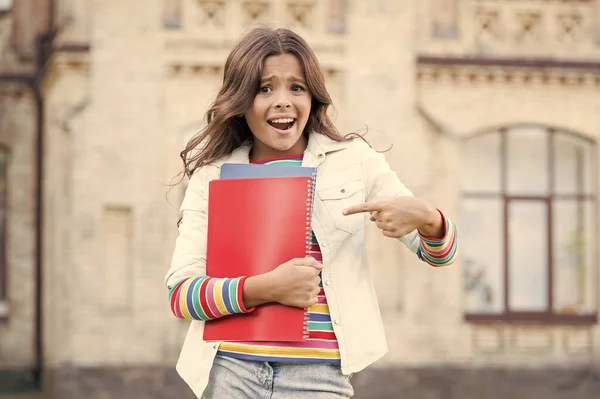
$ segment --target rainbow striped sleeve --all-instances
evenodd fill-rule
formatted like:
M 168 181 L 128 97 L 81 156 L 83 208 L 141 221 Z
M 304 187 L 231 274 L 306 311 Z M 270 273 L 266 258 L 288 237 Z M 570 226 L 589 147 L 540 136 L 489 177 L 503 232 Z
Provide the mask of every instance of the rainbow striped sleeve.
M 199 277 L 191 277 L 179 282 L 170 289 L 169 294 L 170 307 L 173 314 L 178 318 L 190 320 L 200 320 L 204 321 L 219 318 L 231 314 L 252 312 L 253 308 L 247 310 L 244 306 L 242 296 L 244 284 L 246 277 L 234 278 L 213 278 L 206 276 Z
M 446 266 L 452 264 L 456 257 L 458 245 L 458 239 L 457 230 L 455 224 L 440 211 L 439 211 L 444 221 L 444 234 L 442 238 L 436 238 L 424 236 L 419 231 L 420 243 L 417 255 L 419 258 L 432 266 L 437 267 Z

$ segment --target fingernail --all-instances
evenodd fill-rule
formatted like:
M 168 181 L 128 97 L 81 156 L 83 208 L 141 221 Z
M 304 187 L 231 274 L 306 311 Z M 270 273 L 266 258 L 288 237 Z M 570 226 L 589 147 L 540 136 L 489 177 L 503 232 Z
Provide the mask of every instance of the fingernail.
M 347 214 L 347 210 L 345 209 L 341 212 L 345 215 Z

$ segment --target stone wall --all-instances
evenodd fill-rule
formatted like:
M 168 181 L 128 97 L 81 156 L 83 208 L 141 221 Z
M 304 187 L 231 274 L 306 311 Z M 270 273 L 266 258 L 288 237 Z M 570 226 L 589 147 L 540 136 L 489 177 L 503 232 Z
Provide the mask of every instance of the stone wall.
M 37 139 L 35 98 L 30 88 L 25 85 L 17 83 L 0 83 L 0 143 L 7 152 L 7 191 L 5 245 L 6 278 L 8 313 L 5 318 L 0 318 L 0 369 L 27 369 L 33 365 L 35 357 L 34 347 L 36 327 L 35 291 L 35 232 L 36 224 L 35 213 L 36 197 L 35 152 Z
M 460 225 L 461 139 L 476 131 L 498 125 L 528 122 L 569 128 L 597 141 L 600 137 L 597 113 L 600 106 L 597 72 L 557 68 L 544 70 L 480 66 L 442 67 L 418 61 L 418 54 L 451 51 L 455 57 L 479 51 L 471 33 L 487 24 L 472 19 L 466 26 L 470 29 L 461 39 L 461 26 L 469 13 L 440 14 L 433 6 L 454 10 L 458 0 L 399 2 L 395 0 L 278 1 L 146 0 L 58 1 L 61 21 L 70 21 L 56 38 L 57 49 L 45 80 L 46 118 L 44 253 L 44 351 L 50 385 L 58 398 L 167 397 L 187 397 L 188 391 L 173 370 L 188 324 L 170 316 L 163 284 L 176 234 L 177 210 L 183 187 L 168 188 L 180 169 L 179 151 L 187 138 L 201 125 L 202 116 L 219 87 L 224 60 L 233 41 L 248 27 L 264 23 L 295 28 L 313 46 L 321 60 L 337 112 L 336 124 L 343 133 L 369 126 L 371 143 L 379 150 L 394 146 L 385 156 L 405 184 L 416 194 L 434 202 Z M 464 322 L 461 261 L 443 270 L 430 269 L 395 241 L 383 239 L 377 229 L 369 228 L 369 251 L 391 352 L 375 367 L 353 377 L 358 398 L 528 397 L 561 398 L 568 393 L 581 398 L 598 387 L 598 372 L 585 370 L 586 364 L 596 364 L 600 330 L 596 326 L 512 325 L 472 325 Z M 10 88 L 10 107 L 0 115 L 0 134 L 19 134 L 22 164 L 13 170 L 21 190 L 13 199 L 16 211 L 31 208 L 31 134 L 35 122 L 31 94 Z M 20 253 L 21 279 L 31 281 L 31 236 L 34 232 L 30 214 L 11 220 L 16 223 L 14 255 Z M 568 58 L 572 55 L 598 57 L 586 39 L 583 47 L 548 40 L 537 54 Z M 0 353 L 11 353 L 17 334 L 28 342 L 33 329 L 27 320 L 13 333 L 0 323 Z M 0 43 L 0 71 L 17 71 L 17 59 L 6 36 Z M 505 42 L 486 42 L 485 56 L 511 53 Z M 25 54 L 31 51 L 31 32 L 16 31 Z M 11 21 L 0 19 L 0 34 L 14 31 Z M 32 285 L 21 291 L 24 306 L 30 306 Z M 530 41 L 519 43 L 518 54 L 525 55 Z M 594 3 L 578 2 L 577 13 Z M 484 2 L 494 11 L 503 2 Z M 550 365 L 566 365 L 569 370 L 549 369 Z M 28 349 L 20 354 L 29 361 L 32 356 Z M 505 11 L 513 18 L 517 4 Z M 27 13 L 21 7 L 17 13 L 21 21 Z

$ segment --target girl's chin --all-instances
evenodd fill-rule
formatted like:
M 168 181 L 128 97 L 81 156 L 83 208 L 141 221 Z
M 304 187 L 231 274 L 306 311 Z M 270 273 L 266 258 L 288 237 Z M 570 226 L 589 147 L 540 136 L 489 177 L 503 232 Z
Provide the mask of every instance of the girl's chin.
M 268 131 L 268 136 L 273 143 L 277 143 L 280 146 L 292 146 L 301 139 L 302 134 L 297 130 L 295 126 L 285 131 L 278 130 L 273 127 L 269 133 Z
M 288 153 L 295 152 L 297 145 L 298 140 L 275 140 L 277 141 L 273 142 L 271 146 L 270 146 L 272 150 L 283 153 Z
M 264 158 L 268 157 L 282 155 L 294 155 L 301 154 L 304 150 L 306 146 L 306 141 L 302 139 L 301 135 L 297 134 L 292 135 L 278 135 L 274 137 L 271 134 L 268 140 L 263 141 L 259 139 L 261 145 L 257 146 L 255 141 L 255 150 L 264 155 L 260 156 Z

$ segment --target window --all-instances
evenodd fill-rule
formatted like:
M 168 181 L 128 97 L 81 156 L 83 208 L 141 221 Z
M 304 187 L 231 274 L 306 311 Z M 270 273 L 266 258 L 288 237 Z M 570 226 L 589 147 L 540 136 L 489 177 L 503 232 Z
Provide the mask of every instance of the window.
M 329 11 L 328 28 L 329 32 L 333 33 L 342 34 L 346 32 L 346 20 L 347 0 L 329 0 Z
M 466 319 L 470 321 L 514 321 L 595 322 L 597 282 L 596 235 L 596 144 L 573 133 L 536 126 L 518 126 L 479 134 L 464 142 L 463 207 L 461 241 L 464 276 Z
M 4 318 L 8 316 L 7 278 L 6 251 L 6 225 L 7 203 L 7 173 L 8 153 L 5 147 L 0 147 L 0 319 Z
M 434 37 L 445 38 L 456 38 L 458 34 L 459 3 L 458 0 L 432 0 L 430 3 L 431 6 L 430 11 L 433 34 Z
M 163 24 L 165 28 L 180 28 L 181 26 L 182 4 L 182 0 L 163 0 Z
M 12 0 L 0 0 L 0 12 L 5 11 L 9 11 L 12 7 Z

